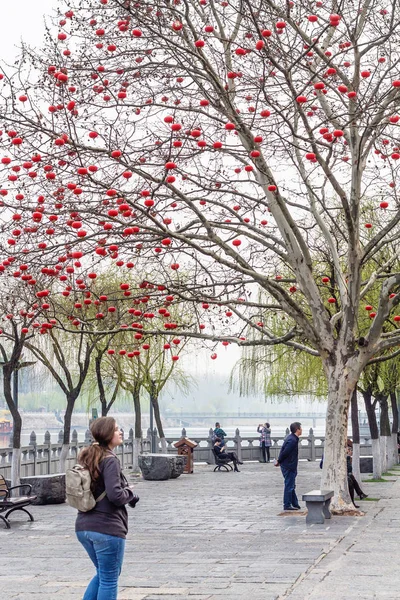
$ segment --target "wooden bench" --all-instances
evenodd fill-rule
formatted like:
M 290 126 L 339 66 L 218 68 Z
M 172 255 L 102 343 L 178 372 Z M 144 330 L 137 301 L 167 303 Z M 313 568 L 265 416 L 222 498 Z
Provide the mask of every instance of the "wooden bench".
M 220 470 L 223 469 L 226 471 L 232 471 L 233 469 L 230 463 L 233 462 L 228 458 L 220 458 L 213 448 L 212 450 L 215 460 L 216 465 L 214 469 L 214 472 L 218 470 L 218 471 L 222 471 Z
M 326 519 L 330 519 L 331 515 L 329 507 L 330 505 L 331 499 L 334 495 L 334 492 L 330 490 L 314 490 L 302 495 L 303 502 L 305 500 L 308 511 L 306 518 L 306 524 L 323 524 Z
M 26 513 L 31 521 L 35 521 L 32 515 L 26 508 L 28 506 L 36 499 L 36 495 L 31 495 L 32 486 L 28 484 L 17 486 L 9 487 L 6 482 L 3 476 L 0 474 L 0 517 L 4 522 L 7 529 L 10 529 L 9 515 L 15 511 L 20 510 Z M 22 489 L 27 490 L 25 496 L 15 496 L 11 495 L 11 491 L 16 490 L 20 490 Z M 3 517 L 1 513 L 5 513 Z

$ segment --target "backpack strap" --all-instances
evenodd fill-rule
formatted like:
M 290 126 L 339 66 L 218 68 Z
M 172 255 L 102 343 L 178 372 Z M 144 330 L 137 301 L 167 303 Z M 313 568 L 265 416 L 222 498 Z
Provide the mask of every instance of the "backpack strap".
M 98 503 L 106 497 L 106 491 L 105 491 L 101 493 L 95 501 L 96 501 L 96 505 Z M 116 459 L 116 455 L 111 451 L 108 452 L 103 458 L 102 460 L 104 460 L 107 458 L 115 457 Z
M 96 502 L 97 503 L 101 501 L 105 496 L 106 498 L 106 491 L 105 491 L 101 493 L 99 497 L 95 500 Z

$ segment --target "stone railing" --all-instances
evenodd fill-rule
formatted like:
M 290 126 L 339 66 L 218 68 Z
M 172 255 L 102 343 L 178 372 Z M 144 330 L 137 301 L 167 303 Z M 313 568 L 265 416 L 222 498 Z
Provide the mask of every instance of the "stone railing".
M 63 432 L 59 431 L 57 442 L 52 441 L 50 433 L 45 433 L 43 443 L 38 443 L 34 431 L 31 435 L 29 445 L 22 448 L 21 473 L 22 477 L 51 474 L 59 472 L 59 459 L 62 447 Z M 123 444 L 116 449 L 123 468 L 137 467 L 137 452 L 147 453 L 151 451 L 177 454 L 177 450 L 173 445 L 180 437 L 168 437 L 164 440 L 159 439 L 156 428 L 153 432 L 147 429 L 147 435 L 140 440 L 139 449 L 135 443 L 133 430 L 129 429 L 128 437 L 124 437 Z M 261 457 L 259 442 L 259 436 L 246 435 L 242 437 L 237 428 L 234 437 L 225 437 L 228 450 L 234 450 L 241 461 L 258 461 Z M 323 453 L 325 436 L 315 436 L 311 428 L 308 434 L 300 437 L 299 459 L 313 461 L 321 459 Z M 207 436 L 195 436 L 190 438 L 199 445 L 194 450 L 194 462 L 200 462 L 214 464 L 214 458 L 212 452 L 212 428 Z M 86 431 L 84 440 L 78 442 L 78 433 L 74 430 L 72 434 L 67 464 L 69 467 L 75 464 L 80 450 L 91 442 L 90 430 Z M 6 478 L 10 478 L 11 471 L 12 448 L 0 448 L 0 473 Z M 276 436 L 271 436 L 271 460 L 277 458 L 282 444 L 289 430 L 284 435 Z M 369 438 L 363 436 L 360 450 L 361 456 L 371 456 L 371 442 Z M 182 428 L 181 437 L 186 437 L 186 430 Z

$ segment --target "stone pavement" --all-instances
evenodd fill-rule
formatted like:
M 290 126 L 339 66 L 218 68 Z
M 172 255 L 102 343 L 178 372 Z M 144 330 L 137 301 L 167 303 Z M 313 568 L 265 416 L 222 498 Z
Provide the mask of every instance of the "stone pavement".
M 335 517 L 323 525 L 306 526 L 305 517 L 295 513 L 279 517 L 282 504 L 282 476 L 273 464 L 245 463 L 239 473 L 213 473 L 210 465 L 195 465 L 195 473 L 163 482 L 136 480 L 140 501 L 135 509 L 130 509 L 130 528 L 118 600 L 309 600 L 399 599 L 397 567 L 398 524 L 397 506 L 400 496 L 400 482 L 363 484 L 368 494 L 381 498 L 379 502 L 362 502 L 365 517 Z M 7 600 L 80 600 L 94 569 L 74 535 L 75 511 L 66 505 L 33 507 L 34 523 L 13 520 L 11 530 L 0 528 L 0 598 L 6 591 Z M 298 495 L 318 486 L 320 474 L 318 463 L 301 462 L 299 466 Z

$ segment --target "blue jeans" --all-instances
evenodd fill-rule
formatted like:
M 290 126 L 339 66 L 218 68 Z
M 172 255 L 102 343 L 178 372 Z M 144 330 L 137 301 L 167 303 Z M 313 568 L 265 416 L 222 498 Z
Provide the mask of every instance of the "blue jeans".
M 84 594 L 83 600 L 117 600 L 118 588 L 118 580 L 122 567 L 125 545 L 125 539 L 105 534 L 88 531 L 78 531 L 76 534 L 78 539 L 85 549 L 96 568 L 96 574 L 90 582 Z
M 299 506 L 298 499 L 295 490 L 295 480 L 297 475 L 298 474 L 294 471 L 289 470 L 282 466 L 281 467 L 281 471 L 283 475 L 284 479 L 284 492 L 283 501 L 284 509 L 287 509 L 292 506 L 295 507 Z

